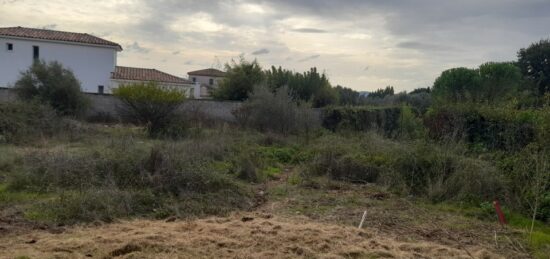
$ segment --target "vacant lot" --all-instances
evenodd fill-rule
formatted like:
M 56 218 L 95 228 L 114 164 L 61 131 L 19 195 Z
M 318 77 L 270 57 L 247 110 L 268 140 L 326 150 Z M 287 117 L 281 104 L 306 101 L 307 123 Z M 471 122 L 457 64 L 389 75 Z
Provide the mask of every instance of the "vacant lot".
M 442 153 L 443 157 L 433 156 L 425 145 L 386 139 L 374 133 L 346 135 L 322 132 L 309 136 L 286 136 L 239 129 L 227 125 L 211 128 L 193 128 L 184 139 L 176 140 L 149 139 L 140 128 L 123 125 L 105 125 L 71 122 L 66 134 L 41 137 L 29 144 L 1 144 L 0 174 L 0 258 L 106 258 L 110 257 L 153 258 L 179 257 L 184 258 L 226 257 L 243 258 L 287 257 L 320 258 L 446 257 L 469 258 L 518 258 L 536 255 L 542 258 L 548 247 L 548 228 L 542 223 L 536 223 L 537 243 L 529 243 L 526 235 L 527 219 L 507 211 L 513 226 L 503 228 L 495 220 L 492 210 L 477 203 L 459 202 L 464 192 L 482 196 L 492 191 L 483 188 L 485 183 L 481 182 L 479 187 L 456 188 L 456 183 L 449 183 L 454 193 L 447 192 L 445 186 L 431 186 L 419 181 L 415 185 L 403 184 L 407 179 L 398 169 L 413 159 L 429 161 L 452 161 L 457 169 L 467 163 L 475 169 L 485 168 L 483 172 L 492 173 L 491 164 L 461 154 L 449 148 Z M 367 215 L 363 230 L 356 229 L 365 210 Z M 468 173 L 468 166 L 453 173 Z M 494 179 L 487 177 L 481 180 L 493 183 Z M 437 144 L 428 149 L 442 149 Z M 429 165 L 426 170 L 438 170 Z

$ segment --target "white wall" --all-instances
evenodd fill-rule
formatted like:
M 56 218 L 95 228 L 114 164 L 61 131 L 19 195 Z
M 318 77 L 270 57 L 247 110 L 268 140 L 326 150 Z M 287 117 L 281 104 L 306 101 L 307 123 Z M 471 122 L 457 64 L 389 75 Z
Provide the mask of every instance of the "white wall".
M 214 82 L 213 86 L 216 87 L 218 86 L 220 81 L 224 78 L 222 77 L 217 77 L 201 76 L 189 75 L 189 78 L 187 78 L 191 81 L 193 81 L 193 78 L 196 78 L 196 82 L 197 82 L 201 84 L 210 85 L 209 82 L 210 78 L 214 80 Z
M 5 87 L 12 86 L 20 75 L 20 72 L 27 70 L 31 65 L 33 61 L 33 46 L 39 46 L 40 50 L 40 59 L 47 62 L 54 61 L 58 61 L 71 70 L 80 81 L 84 92 L 97 93 L 99 85 L 103 85 L 106 89 L 109 87 L 111 74 L 114 71 L 116 63 L 116 49 L 109 47 L 102 47 L 78 45 L 53 42 L 38 41 L 23 39 L 0 38 L 0 87 Z M 13 43 L 13 52 L 7 51 L 6 43 Z

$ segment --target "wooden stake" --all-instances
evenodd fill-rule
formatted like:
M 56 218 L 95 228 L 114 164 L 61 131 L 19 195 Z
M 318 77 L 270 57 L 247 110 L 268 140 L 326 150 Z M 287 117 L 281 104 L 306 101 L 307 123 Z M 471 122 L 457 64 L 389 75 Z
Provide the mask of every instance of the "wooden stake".
M 365 210 L 362 217 L 361 221 L 358 227 L 358 229 L 362 229 L 365 219 L 366 221 L 367 211 Z

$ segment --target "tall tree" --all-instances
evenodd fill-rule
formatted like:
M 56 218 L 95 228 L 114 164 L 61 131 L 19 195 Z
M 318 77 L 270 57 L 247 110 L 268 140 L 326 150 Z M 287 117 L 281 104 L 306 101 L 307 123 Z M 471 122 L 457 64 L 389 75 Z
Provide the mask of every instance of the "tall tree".
M 493 103 L 508 99 L 516 93 L 520 85 L 522 76 L 519 68 L 513 64 L 508 62 L 502 62 L 500 63 L 492 62 L 482 64 L 479 68 L 479 72 L 481 79 L 481 88 L 480 93 L 482 100 L 489 103 Z
M 255 60 L 251 62 L 245 60 L 244 57 L 240 57 L 239 62 L 232 60 L 231 64 L 226 64 L 226 76 L 221 82 L 219 88 L 214 91 L 213 95 L 216 99 L 242 101 L 248 98 L 249 94 L 254 91 L 254 86 L 260 84 L 264 79 L 264 74 L 261 67 L 257 61 Z
M 478 70 L 461 67 L 462 68 L 454 68 L 444 71 L 436 80 L 433 85 L 432 94 L 434 101 L 442 103 L 443 102 L 451 102 L 453 103 L 471 101 L 477 101 L 479 98 L 480 81 L 481 82 Z
M 391 96 L 395 94 L 395 92 L 393 86 L 387 86 L 386 88 L 382 89 L 378 89 L 368 95 L 368 98 L 378 98 L 382 99 L 386 97 L 387 96 Z
M 539 42 L 531 44 L 528 48 L 522 48 L 518 53 L 518 64 L 523 74 L 527 79 L 531 80 L 536 84 L 538 93 L 542 97 L 545 93 L 550 93 L 550 38 Z

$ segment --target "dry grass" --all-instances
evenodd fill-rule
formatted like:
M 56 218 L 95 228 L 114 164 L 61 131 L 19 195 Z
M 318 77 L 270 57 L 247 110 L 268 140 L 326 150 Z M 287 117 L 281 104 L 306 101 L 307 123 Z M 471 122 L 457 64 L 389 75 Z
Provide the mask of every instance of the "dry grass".
M 32 258 L 111 258 L 115 257 L 128 258 L 446 258 L 450 257 L 457 258 L 503 258 L 481 247 L 471 246 L 468 251 L 428 242 L 402 242 L 370 230 L 361 230 L 351 227 L 329 224 L 318 223 L 304 217 L 281 218 L 268 214 L 237 214 L 223 218 L 215 217 L 191 221 L 164 222 L 160 221 L 138 220 L 94 227 L 77 227 L 60 234 L 36 231 L 23 235 L 0 238 L 0 258 L 13 258 L 25 256 Z

